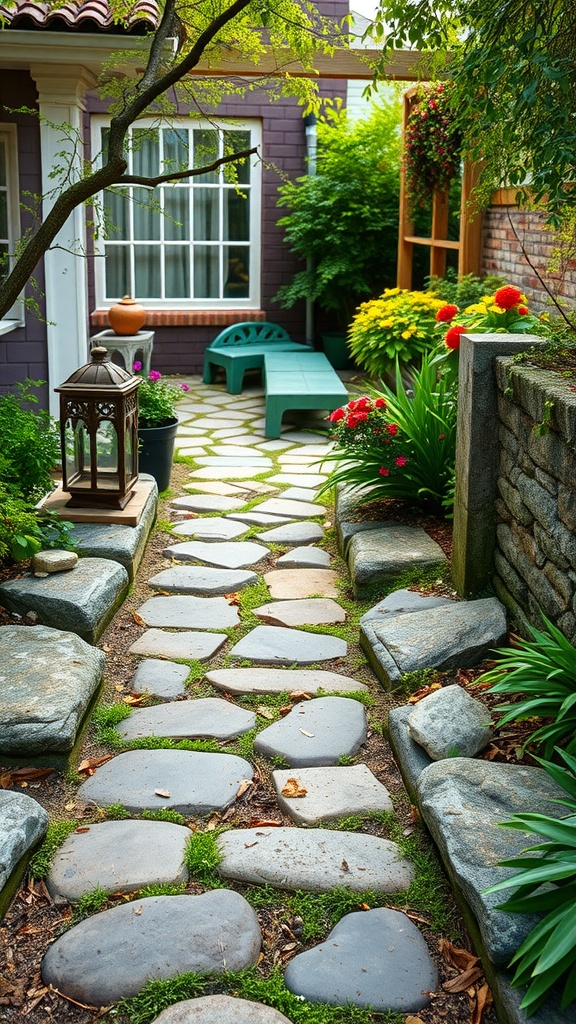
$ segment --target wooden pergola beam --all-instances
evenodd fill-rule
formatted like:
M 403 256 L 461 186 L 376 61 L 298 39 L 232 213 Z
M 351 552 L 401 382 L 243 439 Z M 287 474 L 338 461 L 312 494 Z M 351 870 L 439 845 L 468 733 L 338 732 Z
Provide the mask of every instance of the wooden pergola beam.
M 273 77 L 288 74 L 293 77 L 326 79 L 371 81 L 374 76 L 374 70 L 382 56 L 381 50 L 358 48 L 340 48 L 331 56 L 318 52 L 313 59 L 313 69 L 304 68 L 299 60 L 286 51 L 278 53 L 268 49 L 256 65 L 246 60 L 239 51 L 230 50 L 226 55 L 220 54 L 211 59 L 203 60 L 192 72 L 193 77 L 203 76 L 218 77 L 233 76 L 244 77 Z M 413 82 L 426 79 L 427 56 L 417 51 L 395 50 L 379 77 L 388 80 Z

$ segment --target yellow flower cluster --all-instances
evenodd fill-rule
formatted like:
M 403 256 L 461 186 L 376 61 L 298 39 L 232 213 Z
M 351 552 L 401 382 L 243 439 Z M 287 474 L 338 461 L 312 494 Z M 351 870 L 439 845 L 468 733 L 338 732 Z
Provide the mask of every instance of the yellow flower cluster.
M 408 364 L 433 345 L 436 312 L 445 304 L 432 293 L 391 288 L 385 290 L 379 298 L 360 305 L 349 330 L 349 345 L 357 363 L 376 376 L 395 366 L 396 360 Z

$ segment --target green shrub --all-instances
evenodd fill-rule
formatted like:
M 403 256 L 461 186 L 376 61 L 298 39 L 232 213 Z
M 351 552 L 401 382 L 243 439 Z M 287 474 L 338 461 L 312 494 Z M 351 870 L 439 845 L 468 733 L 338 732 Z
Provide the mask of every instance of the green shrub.
M 59 438 L 55 422 L 46 410 L 33 411 L 26 408 L 27 404 L 37 404 L 37 399 L 32 390 L 42 383 L 28 380 L 16 386 L 16 393 L 8 393 L 0 396 L 0 435 L 2 439 L 2 459 L 0 465 L 0 480 L 16 489 L 25 500 L 36 502 L 52 489 L 52 480 L 50 474 L 60 459 L 60 449 Z
M 436 346 L 436 313 L 444 304 L 430 293 L 392 288 L 387 290 L 378 298 L 362 304 L 353 319 L 348 332 L 348 345 L 357 365 L 365 369 L 371 376 L 379 377 L 394 369 L 395 363 L 412 364 L 422 355 Z
M 496 666 L 477 680 L 477 684 L 492 683 L 488 693 L 522 694 L 523 698 L 514 704 L 498 705 L 497 709 L 505 713 L 499 725 L 535 718 L 548 718 L 552 720 L 539 726 L 530 735 L 524 744 L 533 743 L 543 747 L 544 758 L 550 759 L 556 745 L 564 745 L 569 753 L 576 753 L 576 651 L 564 635 L 543 615 L 544 630 L 529 627 L 533 640 L 520 639 L 514 648 L 496 650 L 498 658 Z
M 37 525 L 36 516 L 31 505 L 16 493 L 14 488 L 9 486 L 0 479 L 0 563 L 9 558 L 16 560 L 30 557 L 42 547 L 37 534 Z M 0 461 L 0 476 L 2 471 L 2 465 Z
M 516 814 L 502 826 L 537 834 L 544 839 L 544 843 L 526 848 L 519 857 L 501 862 L 501 866 L 518 869 L 517 873 L 487 890 L 491 893 L 513 887 L 516 891 L 499 909 L 513 913 L 544 914 L 543 919 L 536 925 L 516 952 L 511 962 L 517 968 L 512 981 L 513 987 L 529 986 L 520 1006 L 528 1018 L 545 1002 L 552 987 L 558 982 L 564 985 L 560 1006 L 564 1010 L 576 1000 L 576 759 L 565 752 L 556 749 L 565 766 L 542 761 L 538 762 L 566 792 L 568 797 L 557 802 L 567 805 L 570 813 L 562 820 L 536 813 Z

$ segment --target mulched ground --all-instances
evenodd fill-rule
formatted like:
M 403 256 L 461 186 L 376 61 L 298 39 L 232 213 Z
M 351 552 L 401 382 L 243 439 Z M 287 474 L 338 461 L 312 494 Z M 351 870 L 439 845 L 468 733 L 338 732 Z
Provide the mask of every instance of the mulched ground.
M 45 988 L 40 977 L 40 962 L 49 942 L 70 925 L 72 911 L 67 904 L 53 905 L 43 883 L 24 880 L 0 928 L 0 1022 L 7 1024 L 47 1024 L 89 1024 L 106 1016 L 106 1010 L 80 1006 Z M 482 1017 L 475 1002 L 483 981 L 481 974 L 464 984 L 464 991 L 447 991 L 443 985 L 458 989 L 463 970 L 470 966 L 470 941 L 457 907 L 452 903 L 450 914 L 450 935 L 462 953 L 454 952 L 454 945 L 431 932 L 426 921 L 410 908 L 431 948 L 440 972 L 440 984 L 430 1006 L 412 1019 L 427 1024 L 497 1024 L 493 1009 L 487 1009 Z M 162 551 L 169 535 L 158 532 L 151 538 L 133 590 L 98 644 L 108 654 L 103 699 L 106 703 L 125 698 L 130 692 L 130 682 L 137 660 L 126 653 L 129 646 L 144 630 L 136 611 L 151 594 L 145 581 L 162 567 Z M 371 683 L 377 705 L 369 711 L 374 727 L 357 760 L 364 761 L 395 797 L 396 811 L 406 835 L 419 828 L 417 811 L 409 805 L 396 764 L 387 743 L 383 743 L 378 728 L 390 708 L 405 702 L 406 696 L 386 693 L 377 683 L 365 663 L 359 668 L 359 651 L 356 646 L 347 659 L 323 666 Z M 99 819 L 93 808 L 76 801 L 77 778 L 55 771 L 45 777 L 17 782 L 0 766 L 0 784 L 21 789 L 45 806 L 53 818 L 76 818 L 87 823 Z M 280 812 L 265 771 L 264 762 L 256 761 L 259 782 L 223 817 L 227 824 L 243 828 L 268 819 L 291 825 Z M 264 938 L 262 971 L 277 963 L 283 964 L 303 948 L 286 922 L 281 922 L 267 910 L 259 915 Z M 448 522 L 408 512 L 395 502 L 387 502 L 383 518 L 421 524 L 450 555 L 451 527 Z M 521 759 L 522 730 L 510 727 L 483 756 L 502 761 Z M 485 665 L 477 669 L 444 673 L 439 678 L 444 685 L 455 681 L 491 706 L 497 701 L 472 687 Z M 79 758 L 88 759 L 111 753 L 96 742 L 91 727 L 87 728 Z M 22 571 L 22 565 L 0 571 L 0 578 L 12 577 Z M 0 626 L 16 620 L 0 608 Z M 200 827 L 213 827 L 223 819 L 215 815 Z M 176 476 L 185 477 L 188 467 L 176 466 Z M 202 891 L 199 885 L 192 882 L 186 889 L 191 893 Z M 437 590 L 452 594 L 447 583 Z M 382 1020 L 381 1015 L 374 1014 L 374 1021 Z

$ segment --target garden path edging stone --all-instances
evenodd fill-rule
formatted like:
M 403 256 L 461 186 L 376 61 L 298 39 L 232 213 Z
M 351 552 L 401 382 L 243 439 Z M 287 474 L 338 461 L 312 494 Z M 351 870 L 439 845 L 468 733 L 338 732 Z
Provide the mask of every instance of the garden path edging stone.
M 355 597 L 368 597 L 378 588 L 407 570 L 412 571 L 416 569 L 426 570 L 436 568 L 441 571 L 447 563 L 446 556 L 438 544 L 420 527 L 407 526 L 399 523 L 394 523 L 386 526 L 355 533 L 348 547 L 347 555 Z
M 48 815 L 44 808 L 31 797 L 27 795 L 7 790 L 0 790 L 0 899 L 12 876 L 17 870 L 22 859 L 44 835 L 48 826 Z
M 487 745 L 493 735 L 492 718 L 486 706 L 469 695 L 463 687 L 455 684 L 440 689 L 426 696 L 413 707 L 408 719 L 408 726 L 411 737 L 421 746 L 434 761 L 456 756 L 465 757 L 473 757 Z
M 150 491 L 145 503 L 140 519 L 136 526 L 126 526 L 118 524 L 90 523 L 76 523 L 72 534 L 78 543 L 81 557 L 102 558 L 110 559 L 123 565 L 127 572 L 129 580 L 133 581 L 145 551 L 147 542 L 155 522 L 158 502 L 158 491 L 155 479 L 148 474 L 140 474 L 139 480 L 144 481 L 150 486 Z

